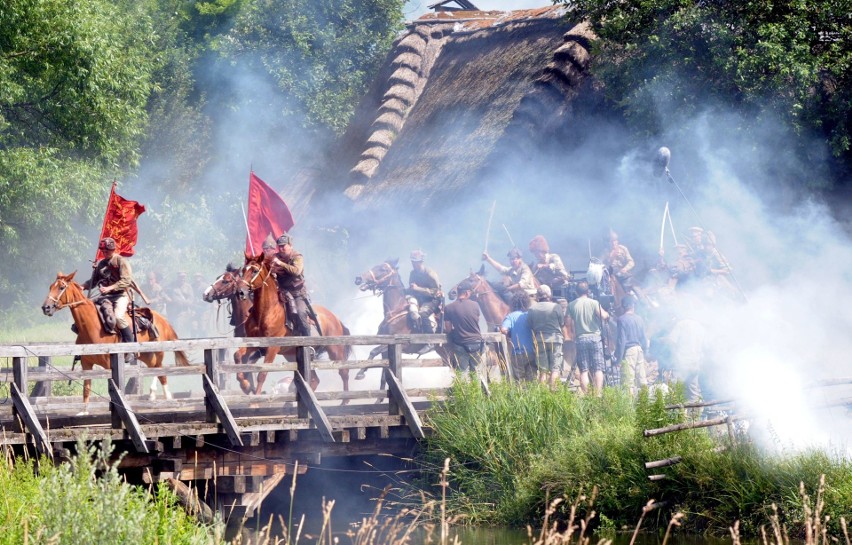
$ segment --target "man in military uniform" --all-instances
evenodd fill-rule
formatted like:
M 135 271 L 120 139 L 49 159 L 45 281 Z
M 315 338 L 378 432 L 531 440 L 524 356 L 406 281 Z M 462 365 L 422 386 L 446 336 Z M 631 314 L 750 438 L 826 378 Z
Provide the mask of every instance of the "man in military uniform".
M 279 292 L 279 299 L 284 306 L 287 313 L 293 321 L 296 334 L 303 336 L 311 336 L 308 296 L 305 281 L 303 256 L 292 247 L 292 239 L 288 233 L 284 233 L 276 240 L 277 252 L 271 260 L 270 264 L 271 272 L 276 276 Z
M 271 236 L 268 236 L 262 244 L 262 251 L 266 259 L 269 259 L 275 255 L 277 247 L 276 242 Z
M 406 298 L 409 305 L 409 318 L 414 326 L 414 330 L 424 333 L 435 333 L 437 329 L 437 322 L 436 315 L 440 310 L 443 299 L 439 277 L 436 272 L 424 264 L 425 253 L 418 249 L 411 252 L 410 257 L 412 268 L 409 278 L 409 287 L 406 291 Z
M 499 295 L 510 305 L 513 293 L 523 292 L 530 296 L 536 294 L 536 287 L 534 277 L 532 271 L 523 261 L 523 257 L 521 251 L 517 248 L 512 248 L 507 255 L 511 261 L 511 266 L 504 266 L 489 256 L 487 252 L 483 252 L 482 259 L 490 264 L 504 276 L 503 287 L 499 291 Z
M 542 235 L 538 235 L 529 242 L 529 250 L 536 258 L 536 263 L 532 264 L 530 267 L 534 275 L 541 284 L 549 286 L 552 292 L 556 292 L 563 286 L 568 283 L 571 277 L 559 255 L 550 252 L 548 243 Z
M 116 244 L 114 239 L 108 237 L 100 240 L 99 247 L 104 256 L 101 260 L 96 263 L 90 279 L 83 283 L 83 288 L 90 290 L 97 289 L 96 293 L 90 295 L 97 305 L 112 303 L 116 327 L 120 333 L 122 342 L 135 342 L 134 336 L 127 310 L 130 300 L 128 291 L 133 283 L 132 271 L 128 260 L 116 252 Z M 107 320 L 104 325 L 108 332 L 113 333 L 112 324 Z M 134 354 L 126 353 L 125 360 L 129 362 L 133 360 Z
M 705 233 L 704 229 L 698 226 L 689 227 L 689 241 L 688 245 L 690 249 L 691 256 L 694 263 L 694 272 L 697 277 L 702 277 L 707 276 L 710 272 L 709 255 L 705 243 Z
M 632 271 L 635 265 L 634 261 L 627 247 L 619 243 L 618 233 L 610 229 L 610 246 L 608 254 L 606 254 L 603 260 L 605 264 L 609 267 L 610 271 L 619 281 L 624 289 L 628 291 L 632 288 Z

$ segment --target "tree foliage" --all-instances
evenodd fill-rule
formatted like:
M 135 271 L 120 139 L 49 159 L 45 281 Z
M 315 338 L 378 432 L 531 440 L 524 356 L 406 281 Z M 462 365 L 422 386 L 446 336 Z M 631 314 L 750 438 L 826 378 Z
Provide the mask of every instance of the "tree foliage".
M 282 114 L 294 115 L 304 112 L 306 125 L 317 128 L 329 128 L 340 134 L 346 126 L 356 104 L 371 77 L 387 52 L 403 19 L 401 0 L 377 0 L 368 2 L 355 0 L 245 0 L 230 32 L 216 41 L 215 45 L 224 57 L 234 63 L 245 63 L 259 67 L 273 78 L 281 92 L 292 99 L 290 107 Z
M 636 127 L 650 134 L 659 129 L 665 116 L 688 116 L 703 108 L 723 104 L 745 114 L 756 125 L 768 116 L 779 117 L 800 136 L 801 154 L 808 154 L 807 139 L 815 134 L 824 139 L 835 157 L 849 165 L 852 128 L 852 6 L 851 0 L 798 0 L 735 2 L 709 0 L 645 0 L 637 2 L 613 2 L 609 0 L 580 0 L 570 2 L 582 16 L 589 18 L 599 38 L 594 71 L 605 83 L 609 97 L 623 109 Z

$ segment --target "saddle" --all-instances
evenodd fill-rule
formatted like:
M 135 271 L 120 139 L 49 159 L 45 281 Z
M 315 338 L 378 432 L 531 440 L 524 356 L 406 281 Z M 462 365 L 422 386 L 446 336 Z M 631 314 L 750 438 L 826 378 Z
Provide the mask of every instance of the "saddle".
M 152 309 L 146 307 L 140 308 L 135 306 L 131 309 L 128 309 L 128 313 L 131 319 L 135 321 L 136 331 L 149 331 L 151 340 L 156 340 L 159 336 L 159 332 L 155 325 Z M 116 327 L 117 322 L 114 311 L 113 302 L 109 298 L 103 297 L 94 301 L 102 325 L 107 333 L 112 334 L 117 334 Z M 76 324 L 72 324 L 71 329 L 75 334 L 79 333 Z

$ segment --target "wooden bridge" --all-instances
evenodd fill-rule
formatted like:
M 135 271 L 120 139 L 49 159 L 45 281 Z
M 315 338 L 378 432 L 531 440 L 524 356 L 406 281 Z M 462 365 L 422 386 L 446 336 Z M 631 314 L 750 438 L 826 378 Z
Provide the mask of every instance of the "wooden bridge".
M 89 345 L 63 344 L 0 345 L 0 362 L 9 361 L 2 370 L 8 392 L 7 403 L 0 405 L 0 425 L 3 429 L 2 444 L 18 455 L 45 455 L 59 461 L 75 453 L 78 440 L 99 441 L 109 438 L 122 458 L 118 467 L 132 483 L 166 482 L 186 501 L 196 506 L 203 518 L 213 514 L 208 504 L 224 513 L 231 524 L 241 524 L 285 476 L 319 463 L 322 457 L 391 453 L 409 455 L 427 432 L 420 417 L 431 401 L 445 398 L 447 388 L 406 384 L 402 371 L 406 367 L 441 367 L 440 358 L 403 358 L 403 347 L 408 344 L 446 344 L 446 335 L 412 335 L 408 336 L 358 336 L 310 338 L 311 345 L 387 346 L 387 359 L 332 361 L 315 358 L 304 337 L 266 338 L 214 338 L 166 342 Z M 312 370 L 360 369 L 380 366 L 388 389 L 313 392 L 308 385 Z M 236 372 L 293 372 L 291 392 L 247 396 L 231 386 Z M 143 377 L 196 376 L 202 385 L 196 392 L 176 392 L 173 399 L 151 401 L 138 390 Z M 296 363 L 234 365 L 228 354 L 240 347 L 261 348 L 271 346 L 298 347 Z M 185 367 L 150 368 L 124 363 L 124 352 L 183 351 L 200 355 L 198 363 Z M 95 395 L 86 408 L 79 396 L 53 396 L 54 381 L 106 381 L 108 395 Z M 68 365 L 73 355 L 110 354 L 111 370 L 72 371 Z M 505 355 L 505 338 L 492 332 L 485 339 L 498 355 Z

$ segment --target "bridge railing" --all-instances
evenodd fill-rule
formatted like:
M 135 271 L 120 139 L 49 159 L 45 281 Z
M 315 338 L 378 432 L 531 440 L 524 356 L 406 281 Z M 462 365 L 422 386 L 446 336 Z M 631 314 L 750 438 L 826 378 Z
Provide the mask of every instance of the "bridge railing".
M 241 444 L 239 428 L 222 393 L 229 376 L 236 373 L 292 371 L 296 394 L 290 398 L 295 400 L 298 418 L 310 420 L 326 440 L 333 441 L 332 428 L 315 394 L 308 385 L 313 369 L 359 369 L 381 366 L 388 390 L 351 392 L 323 392 L 318 397 L 327 400 L 345 400 L 382 395 L 388 398 L 388 414 L 402 416 L 415 437 L 423 437 L 422 424 L 408 394 L 423 395 L 423 389 L 407 389 L 403 387 L 401 369 L 405 366 L 437 366 L 443 364 L 440 359 L 403 359 L 403 347 L 412 344 L 444 345 L 449 342 L 444 334 L 423 335 L 419 334 L 327 337 L 212 338 L 157 342 L 80 345 L 67 343 L 0 345 L 0 358 L 11 359 L 12 366 L 0 369 L 0 383 L 8 381 L 13 404 L 12 420 L 18 422 L 19 431 L 32 434 L 38 450 L 47 450 L 47 441 L 38 415 L 29 402 L 34 398 L 51 396 L 51 383 L 55 381 L 97 379 L 107 379 L 110 401 L 110 415 L 113 428 L 127 430 L 138 450 L 146 451 L 146 441 L 128 400 L 127 394 L 138 393 L 138 382 L 142 377 L 196 375 L 202 378 L 206 421 L 221 424 L 233 444 Z M 273 346 L 296 350 L 296 361 L 283 364 L 226 364 L 228 350 L 264 348 Z M 183 367 L 169 366 L 155 368 L 125 364 L 123 354 L 128 353 L 171 352 L 202 352 L 202 360 Z M 313 357 L 315 346 L 372 346 L 383 345 L 388 358 L 369 360 L 319 360 Z M 53 358 L 108 354 L 111 369 L 96 368 L 89 371 L 74 371 L 52 365 Z M 506 361 L 505 337 L 497 333 L 488 333 L 483 336 L 502 362 Z M 28 384 L 36 381 L 36 386 L 30 394 Z

